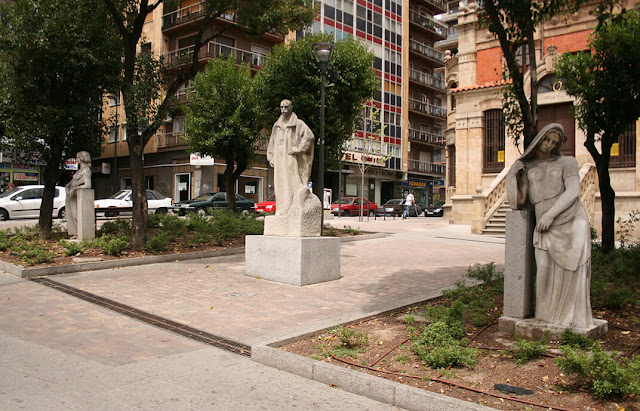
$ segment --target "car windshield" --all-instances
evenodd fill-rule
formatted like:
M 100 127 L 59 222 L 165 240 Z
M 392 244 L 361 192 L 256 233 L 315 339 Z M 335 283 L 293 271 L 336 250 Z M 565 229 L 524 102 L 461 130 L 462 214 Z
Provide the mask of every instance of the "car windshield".
M 11 195 L 15 193 L 20 190 L 22 189 L 20 188 L 15 188 L 8 190 L 0 194 L 0 198 L 6 197 Z
M 438 202 L 432 205 L 431 207 L 441 207 L 443 206 L 445 202 L 443 201 L 439 201 L 441 202 Z
M 208 200 L 212 195 L 213 197 L 213 193 L 203 193 L 192 199 L 194 201 L 203 201 Z
M 352 203 L 354 199 L 352 198 L 342 198 L 339 203 L 340 204 L 350 204 Z
M 122 199 L 127 195 L 129 194 L 130 190 L 120 190 L 110 197 L 112 199 Z
M 385 205 L 402 204 L 404 200 L 402 199 L 393 199 L 386 202 Z

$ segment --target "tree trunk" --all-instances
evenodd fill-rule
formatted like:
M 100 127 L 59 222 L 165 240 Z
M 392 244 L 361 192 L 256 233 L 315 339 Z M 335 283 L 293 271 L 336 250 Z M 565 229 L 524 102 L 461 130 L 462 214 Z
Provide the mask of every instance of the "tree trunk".
M 135 136 L 136 143 L 131 143 L 134 139 L 129 140 L 129 153 L 131 176 L 132 190 L 133 210 L 131 240 L 131 245 L 133 249 L 139 249 L 144 247 L 147 228 L 148 207 L 147 203 L 144 176 L 144 166 L 142 158 L 143 149 L 139 141 L 141 136 Z
M 615 192 L 611 186 L 610 173 L 609 175 L 610 152 L 612 144 L 612 139 L 605 135 L 602 140 L 602 151 L 597 169 L 599 180 L 599 188 L 601 196 L 602 220 L 602 249 L 604 253 L 608 253 L 614 249 L 615 237 L 614 225 L 615 221 Z
M 39 216 L 39 223 L 38 236 L 40 240 L 47 240 L 51 238 L 52 226 L 52 214 L 55 190 L 55 186 L 61 174 L 58 164 L 52 164 L 51 162 L 47 162 L 44 175 L 44 189 Z
M 234 164 L 232 161 L 231 163 L 227 162 L 224 174 L 224 180 L 225 184 L 228 207 L 230 211 L 236 212 L 237 210 L 235 192 L 235 182 L 233 176 Z

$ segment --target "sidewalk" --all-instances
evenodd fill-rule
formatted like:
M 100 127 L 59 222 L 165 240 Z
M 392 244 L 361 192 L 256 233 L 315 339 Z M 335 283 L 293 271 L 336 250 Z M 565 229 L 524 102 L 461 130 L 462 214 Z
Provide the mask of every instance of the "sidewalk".
M 172 409 L 206 408 L 215 409 L 312 409 L 389 409 L 389 406 L 272 369 L 150 326 L 44 286 L 0 273 L 0 383 L 8 389 L 0 389 L 1 409 L 31 408 L 29 401 L 39 401 L 47 409 L 92 408 L 105 409 L 129 407 Z M 210 333 L 250 345 L 268 343 L 430 298 L 462 277 L 470 264 L 493 262 L 501 266 L 504 261 L 504 240 L 471 235 L 468 226 L 450 226 L 438 218 L 417 218 L 358 222 L 357 216 L 327 221 L 333 225 L 389 233 L 385 238 L 351 242 L 342 244 L 341 280 L 303 287 L 291 286 L 245 276 L 243 256 L 235 256 L 79 273 L 52 277 L 56 281 Z M 88 395 L 96 400 L 95 406 L 81 399 Z M 39 357 L 56 359 L 52 362 L 40 361 Z

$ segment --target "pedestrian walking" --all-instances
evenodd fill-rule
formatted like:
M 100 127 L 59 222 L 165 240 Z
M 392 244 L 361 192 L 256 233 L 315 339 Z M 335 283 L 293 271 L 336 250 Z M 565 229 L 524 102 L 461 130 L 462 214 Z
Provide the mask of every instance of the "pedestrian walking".
M 414 205 L 415 201 L 415 198 L 413 193 L 411 190 L 407 196 L 404 203 L 405 207 L 402 218 L 404 219 L 408 218 L 409 208 Z

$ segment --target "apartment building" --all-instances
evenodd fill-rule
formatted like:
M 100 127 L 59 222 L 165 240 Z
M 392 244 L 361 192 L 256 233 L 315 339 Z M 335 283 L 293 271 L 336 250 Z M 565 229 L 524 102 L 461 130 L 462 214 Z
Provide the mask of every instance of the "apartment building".
M 332 33 L 336 41 L 351 36 L 365 41 L 375 55 L 374 67 L 380 81 L 379 91 L 367 109 L 366 119 L 350 141 L 343 157 L 344 167 L 340 170 L 326 170 L 325 187 L 331 189 L 335 200 L 341 191 L 344 196 L 361 195 L 379 204 L 389 199 L 400 197 L 413 189 L 419 204 L 427 205 L 444 196 L 444 181 L 445 169 L 443 124 L 446 118 L 444 103 L 444 53 L 435 50 L 434 43 L 446 38 L 447 27 L 433 16 L 446 11 L 446 4 L 440 0 L 427 1 L 389 0 L 327 0 L 321 2 L 320 12 L 310 31 Z M 221 177 L 224 167 L 219 160 L 188 155 L 181 137 L 184 132 L 185 114 L 177 110 L 167 117 L 164 125 L 145 147 L 144 158 L 147 187 L 155 189 L 178 201 L 195 196 L 201 192 L 224 190 Z M 189 59 L 196 27 L 201 17 L 202 4 L 197 0 L 182 0 L 174 10 L 156 9 L 146 22 L 141 48 L 164 56 L 171 70 L 181 70 Z M 124 108 L 118 95 L 107 98 L 105 114 L 117 123 L 109 132 L 101 157 L 94 162 L 97 196 L 104 197 L 130 185 Z M 258 39 L 247 37 L 233 27 L 232 15 L 215 22 L 229 25 L 229 30 L 204 47 L 200 52 L 203 67 L 212 57 L 229 55 L 234 51 L 238 62 L 249 62 L 253 70 L 259 70 L 273 46 L 286 40 L 281 36 L 267 34 Z M 255 201 L 262 201 L 272 194 L 271 177 L 264 150 L 259 149 L 257 162 L 240 179 L 236 192 Z M 189 84 L 178 92 L 178 99 L 185 99 Z M 363 186 L 361 170 L 365 170 Z
M 440 43 L 447 57 L 445 80 L 449 88 L 449 111 L 446 129 L 448 178 L 447 183 L 448 202 L 445 215 L 451 223 L 471 224 L 474 232 L 487 232 L 493 218 L 499 211 L 506 197 L 504 178 L 510 166 L 520 155 L 522 148 L 518 149 L 505 135 L 505 127 L 502 115 L 504 84 L 502 77 L 504 64 L 501 50 L 497 39 L 478 24 L 478 8 L 475 2 L 464 1 L 448 16 L 455 33 L 448 41 Z M 538 30 L 535 42 L 536 46 L 538 93 L 538 128 L 553 122 L 562 124 L 568 137 L 562 148 L 564 155 L 575 156 L 581 168 L 581 197 L 592 220 L 592 226 L 599 229 L 601 225 L 600 199 L 597 190 L 597 178 L 591 157 L 584 146 L 585 137 L 572 114 L 573 98 L 566 94 L 561 81 L 555 75 L 555 59 L 559 55 L 588 49 L 588 41 L 597 21 L 590 12 L 596 4 L 587 4 L 577 12 L 565 18 L 561 16 L 555 17 Z M 612 185 L 616 193 L 616 212 L 619 217 L 626 217 L 629 211 L 640 208 L 640 181 L 638 123 L 621 136 L 612 150 L 610 170 Z M 525 83 L 529 75 L 527 55 L 516 51 L 520 63 L 525 69 Z M 637 7 L 637 1 L 629 1 L 628 7 Z

